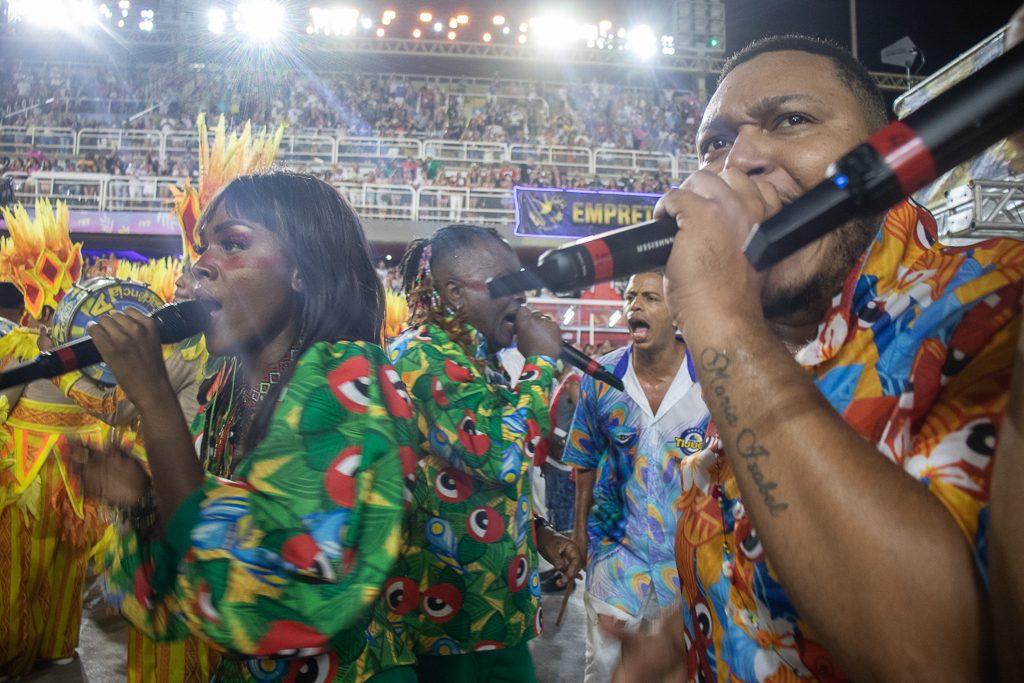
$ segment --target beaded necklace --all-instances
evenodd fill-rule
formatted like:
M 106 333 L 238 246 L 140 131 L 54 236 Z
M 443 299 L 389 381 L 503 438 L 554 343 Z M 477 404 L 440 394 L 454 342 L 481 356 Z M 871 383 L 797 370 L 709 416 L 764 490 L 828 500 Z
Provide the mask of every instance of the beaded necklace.
M 238 446 L 242 438 L 249 431 L 258 408 L 273 387 L 280 382 L 285 373 L 294 363 L 298 355 L 298 348 L 293 347 L 268 370 L 257 384 L 250 385 L 239 377 L 238 363 L 235 359 L 222 371 L 222 375 L 211 389 L 212 399 L 206 413 L 201 449 L 204 465 L 207 471 L 217 476 L 230 479 L 244 454 L 240 452 Z

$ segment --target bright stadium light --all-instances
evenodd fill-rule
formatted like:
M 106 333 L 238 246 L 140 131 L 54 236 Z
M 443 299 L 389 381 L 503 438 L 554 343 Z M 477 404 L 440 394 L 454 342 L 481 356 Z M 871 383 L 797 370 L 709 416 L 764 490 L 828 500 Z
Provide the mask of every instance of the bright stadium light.
M 502 29 L 503 36 L 504 35 L 509 35 L 511 31 L 510 27 L 505 25 Z
M 643 60 L 649 59 L 657 53 L 658 49 L 658 40 L 655 36 L 650 27 L 646 25 L 639 25 L 630 30 L 627 36 L 627 41 L 626 48 Z
M 447 36 L 448 40 L 454 40 L 457 36 L 456 32 L 454 31 L 448 31 Z
M 526 44 L 527 40 L 527 38 L 526 34 L 520 34 L 517 38 L 517 42 L 521 45 Z
M 580 36 L 580 24 L 563 15 L 557 14 L 551 14 L 530 19 L 532 43 L 540 47 L 557 49 L 563 47 L 569 43 L 578 40 Z
M 353 8 L 337 6 L 329 9 L 317 7 L 312 7 L 309 11 L 311 19 L 311 25 L 306 32 L 325 35 L 347 36 L 352 34 L 357 28 L 359 16 L 359 11 Z
M 493 25 L 498 26 L 502 26 L 505 24 L 506 20 L 504 16 L 499 14 L 492 17 L 492 21 Z
M 386 26 L 390 24 L 397 16 L 396 10 L 388 9 L 383 12 L 382 17 L 381 23 Z
M 460 14 L 456 16 L 456 20 L 459 25 L 464 25 L 468 23 L 469 19 L 468 15 L 464 14 Z
M 90 0 L 9 0 L 7 10 L 7 20 L 12 23 L 19 22 L 63 30 L 73 30 L 88 27 L 98 23 L 100 14 Z
M 433 16 L 431 12 L 427 11 L 422 11 L 419 15 L 419 20 L 424 23 L 428 23 L 432 20 Z
M 227 14 L 223 8 L 215 7 L 207 11 L 207 24 L 208 30 L 212 33 L 219 35 L 224 33 L 227 21 Z
M 605 19 L 600 21 L 598 25 L 601 35 L 608 35 L 611 31 L 613 25 L 610 20 Z
M 435 22 L 433 26 L 433 30 L 438 33 L 442 31 L 443 27 L 442 23 L 440 22 Z
M 458 28 L 459 24 L 457 18 L 453 17 L 448 21 L 448 26 L 450 29 L 454 29 Z
M 420 28 L 417 28 L 413 29 L 412 34 L 413 38 L 419 38 L 422 36 L 422 32 Z
M 279 35 L 286 13 L 285 8 L 272 0 L 244 0 L 238 4 L 233 16 L 237 31 L 257 43 L 270 43 Z
M 492 34 L 489 32 L 485 32 L 482 36 L 482 38 L 483 42 L 488 43 L 486 42 L 491 42 L 492 38 Z
M 379 38 L 383 38 L 385 35 L 385 30 L 383 27 L 379 27 L 376 31 L 376 36 Z

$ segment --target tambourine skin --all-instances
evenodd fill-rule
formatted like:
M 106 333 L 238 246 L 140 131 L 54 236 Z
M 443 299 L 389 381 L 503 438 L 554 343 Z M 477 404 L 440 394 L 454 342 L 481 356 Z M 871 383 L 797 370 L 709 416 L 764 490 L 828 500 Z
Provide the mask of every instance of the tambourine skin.
M 96 277 L 75 285 L 62 299 L 54 315 L 51 333 L 55 344 L 62 344 L 88 336 L 88 326 L 110 311 L 125 311 L 133 308 L 149 314 L 166 304 L 162 298 L 147 286 L 138 282 L 107 277 Z M 82 369 L 84 375 L 105 386 L 114 386 L 116 382 L 104 363 Z

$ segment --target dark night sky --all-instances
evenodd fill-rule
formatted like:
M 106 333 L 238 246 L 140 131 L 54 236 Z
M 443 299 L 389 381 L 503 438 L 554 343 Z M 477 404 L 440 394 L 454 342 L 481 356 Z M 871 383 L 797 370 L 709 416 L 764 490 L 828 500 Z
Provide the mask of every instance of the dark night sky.
M 926 61 L 921 73 L 931 73 L 1005 24 L 1020 4 L 1020 0 L 964 0 L 957 2 L 942 0 L 928 2 L 923 0 L 857 0 L 859 57 L 870 69 L 893 71 L 897 69 L 880 63 L 879 53 L 882 49 L 904 36 L 909 36 L 925 55 Z M 777 33 L 793 32 L 812 33 L 833 39 L 849 47 L 850 39 L 849 1 L 845 0 L 726 0 L 727 33 L 730 49 L 736 49 L 756 38 Z

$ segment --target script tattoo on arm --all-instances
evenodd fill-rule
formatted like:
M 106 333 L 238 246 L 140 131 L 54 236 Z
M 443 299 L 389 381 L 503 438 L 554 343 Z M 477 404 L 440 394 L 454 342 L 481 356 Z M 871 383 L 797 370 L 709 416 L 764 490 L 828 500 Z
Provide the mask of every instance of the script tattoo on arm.
M 778 483 L 769 479 L 762 470 L 759 461 L 770 456 L 769 450 L 759 442 L 756 432 L 748 427 L 740 427 L 734 443 L 735 454 L 743 459 L 747 471 L 757 487 L 763 502 L 773 516 L 779 516 L 788 508 L 788 504 L 778 498 Z M 727 386 L 731 378 L 729 373 L 730 359 L 726 353 L 707 347 L 700 353 L 700 362 L 702 371 L 702 380 L 709 389 L 708 395 L 713 397 L 728 427 L 736 428 L 740 422 Z

